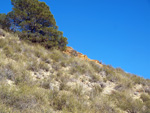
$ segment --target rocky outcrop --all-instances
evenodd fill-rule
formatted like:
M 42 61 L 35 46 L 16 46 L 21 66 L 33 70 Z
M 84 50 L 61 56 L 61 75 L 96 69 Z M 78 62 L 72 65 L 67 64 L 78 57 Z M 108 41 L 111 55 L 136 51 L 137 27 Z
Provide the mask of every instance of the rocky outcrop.
M 72 56 L 78 57 L 84 60 L 92 61 L 100 65 L 100 66 L 104 66 L 101 64 L 103 63 L 97 60 L 93 60 L 88 58 L 87 55 L 81 54 L 83 53 L 78 52 L 71 47 L 67 47 L 65 51 L 63 52 L 66 54 Z

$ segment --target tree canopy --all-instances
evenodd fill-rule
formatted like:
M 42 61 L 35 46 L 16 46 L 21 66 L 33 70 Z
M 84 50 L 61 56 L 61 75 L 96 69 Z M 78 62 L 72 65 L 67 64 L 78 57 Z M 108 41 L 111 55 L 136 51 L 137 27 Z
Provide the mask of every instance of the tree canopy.
M 65 49 L 67 43 L 67 38 L 63 37 L 63 32 L 59 31 L 58 32 L 58 27 L 54 18 L 54 17 L 50 11 L 49 5 L 48 7 L 45 3 L 46 2 L 41 2 L 37 0 L 11 0 L 11 2 L 13 6 L 13 10 L 6 15 L 9 17 L 9 21 L 11 25 L 10 29 L 11 28 L 14 31 L 20 32 L 20 36 L 22 39 L 26 39 L 31 41 L 35 43 L 39 43 L 47 48 L 57 48 L 63 50 Z
M 7 30 L 9 29 L 10 25 L 9 20 L 6 14 L 0 14 L 0 28 Z

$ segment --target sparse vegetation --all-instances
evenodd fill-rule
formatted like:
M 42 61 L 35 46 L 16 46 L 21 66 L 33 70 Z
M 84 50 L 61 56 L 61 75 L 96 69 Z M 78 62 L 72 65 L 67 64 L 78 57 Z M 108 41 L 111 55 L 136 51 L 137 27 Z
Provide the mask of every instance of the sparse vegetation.
M 150 109 L 150 95 L 149 90 L 150 84 L 149 80 L 144 79 L 125 72 L 119 68 L 116 69 L 110 66 L 106 65 L 101 66 L 93 62 L 85 61 L 79 58 L 73 56 L 69 56 L 58 50 L 48 50 L 43 47 L 39 44 L 28 43 L 24 41 L 19 39 L 16 35 L 5 32 L 5 38 L 0 39 L 0 52 L 1 50 L 0 59 L 0 111 L 6 113 L 10 112 L 16 113 L 20 112 L 25 113 L 42 113 L 57 112 L 70 113 L 68 112 L 77 113 L 121 113 L 125 111 L 131 113 L 149 113 Z M 142 87 L 140 89 L 136 89 L 137 85 Z

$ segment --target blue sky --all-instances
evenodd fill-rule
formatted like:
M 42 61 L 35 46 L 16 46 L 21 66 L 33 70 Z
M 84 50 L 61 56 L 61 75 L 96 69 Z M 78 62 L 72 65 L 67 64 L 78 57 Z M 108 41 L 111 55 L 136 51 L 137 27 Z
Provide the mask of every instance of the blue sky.
M 50 9 L 56 20 L 57 25 L 59 26 L 59 30 L 64 32 L 64 36 L 68 37 L 69 46 L 73 47 L 76 50 L 82 53 L 87 55 L 90 59 L 96 59 L 101 61 L 105 64 L 109 64 L 115 67 L 120 67 L 127 72 L 133 73 L 146 78 L 150 78 L 150 0 L 39 0 L 46 2 L 46 4 L 50 6 Z M 10 11 L 12 7 L 10 1 L 11 0 L 5 0 L 0 3 L 1 10 L 0 8 L 0 13 L 6 13 Z

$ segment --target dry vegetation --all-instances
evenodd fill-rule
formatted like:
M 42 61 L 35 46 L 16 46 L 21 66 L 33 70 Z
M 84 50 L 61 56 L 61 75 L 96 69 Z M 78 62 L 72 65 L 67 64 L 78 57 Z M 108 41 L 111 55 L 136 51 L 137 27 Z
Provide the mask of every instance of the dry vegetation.
M 142 78 L 132 74 L 126 73 L 120 68 L 114 68 L 110 66 L 106 65 L 102 67 L 95 63 L 94 62 L 84 61 L 79 58 L 69 56 L 57 50 L 45 50 L 42 46 L 38 45 L 34 45 L 28 42 L 20 41 L 15 34 L 10 34 L 3 31 L 5 38 L 0 38 L 0 112 L 5 113 L 67 113 L 150 113 L 150 80 L 146 80 Z

